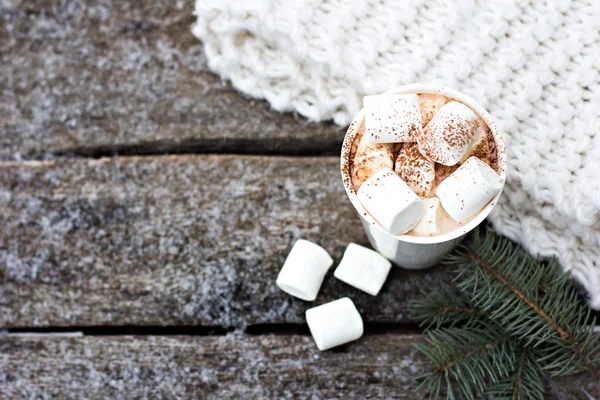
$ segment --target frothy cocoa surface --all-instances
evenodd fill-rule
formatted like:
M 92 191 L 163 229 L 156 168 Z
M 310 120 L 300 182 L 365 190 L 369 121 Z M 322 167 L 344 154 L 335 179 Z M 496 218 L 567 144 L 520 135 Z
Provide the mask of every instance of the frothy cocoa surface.
M 444 96 L 440 95 L 426 94 L 419 94 L 419 102 L 422 119 L 423 127 L 427 125 L 440 108 L 448 102 L 448 98 Z
M 476 156 L 489 165 L 495 172 L 499 174 L 497 149 L 492 131 L 479 116 L 477 120 L 480 125 L 481 133 L 458 164 L 450 166 L 435 162 L 423 154 L 417 143 L 412 142 L 389 144 L 369 144 L 365 132 L 364 120 L 355 136 L 348 165 L 353 187 L 356 192 L 365 181 L 385 166 L 393 170 L 422 198 L 434 196 L 436 187 L 455 171 L 469 156 Z M 423 122 L 423 135 L 427 130 L 427 126 L 441 107 L 452 101 L 456 101 L 441 95 L 419 94 L 419 100 Z M 454 220 L 444 211 L 442 215 L 442 234 L 452 231 L 469 222 L 459 223 Z M 468 129 L 458 125 L 459 134 L 448 133 L 448 143 L 457 143 L 465 140 L 461 130 Z M 420 236 L 411 230 L 407 235 Z
M 484 131 L 479 136 L 477 140 L 472 144 L 471 148 L 467 151 L 458 164 L 462 165 L 465 161 L 474 156 L 480 159 L 489 165 L 490 165 L 490 149 L 488 140 Z
M 500 175 L 499 166 L 498 154 L 498 150 L 495 142 L 493 133 L 489 127 L 485 123 L 483 126 L 483 131 L 487 140 L 488 148 L 489 152 L 488 163 L 493 170 Z
M 435 182 L 434 186 L 437 187 L 444 180 L 455 171 L 457 170 L 459 166 L 458 164 L 453 166 L 447 166 L 440 164 L 435 164 Z

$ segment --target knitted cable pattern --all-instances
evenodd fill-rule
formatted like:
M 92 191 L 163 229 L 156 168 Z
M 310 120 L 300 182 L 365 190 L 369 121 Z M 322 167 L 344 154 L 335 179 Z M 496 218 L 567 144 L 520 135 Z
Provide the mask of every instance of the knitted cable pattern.
M 362 97 L 408 83 L 424 82 L 453 87 L 477 99 L 496 119 L 506 141 L 509 161 L 508 180 L 502 200 L 490 217 L 497 231 L 521 243 L 528 251 L 541 257 L 555 256 L 587 290 L 591 306 L 600 310 L 600 133 L 600 2 L 592 0 L 369 0 L 360 2 L 352 0 L 239 1 L 233 0 L 197 0 L 193 33 L 203 41 L 210 68 L 232 82 L 237 89 L 256 98 L 265 98 L 277 111 L 296 111 L 312 121 L 333 119 L 336 124 L 347 125 L 362 106 Z

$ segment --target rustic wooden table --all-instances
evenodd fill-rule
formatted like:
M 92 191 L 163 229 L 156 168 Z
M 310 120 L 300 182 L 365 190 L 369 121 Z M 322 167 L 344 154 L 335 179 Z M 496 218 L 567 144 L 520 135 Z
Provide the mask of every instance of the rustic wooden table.
M 408 302 L 425 289 L 449 279 L 450 271 L 441 267 L 414 272 L 394 268 L 380 296 L 371 297 L 327 276 L 318 303 L 350 295 L 366 320 L 366 334 L 360 341 L 329 352 L 318 352 L 309 335 L 302 316 L 309 305 L 277 290 L 274 280 L 294 240 L 301 237 L 321 243 L 338 262 L 348 242 L 366 243 L 366 238 L 343 189 L 338 170 L 338 154 L 344 131 L 330 124 L 309 124 L 294 116 L 271 111 L 265 102 L 246 99 L 208 70 L 201 43 L 191 35 L 193 1 L 4 0 L 0 2 L 0 212 L 0 363 L 0 398 L 270 398 L 422 398 L 425 393 L 416 393 L 414 378 L 430 366 L 410 344 L 423 339 L 417 326 L 409 320 Z M 600 381 L 587 376 L 549 382 L 549 399 L 600 399 Z

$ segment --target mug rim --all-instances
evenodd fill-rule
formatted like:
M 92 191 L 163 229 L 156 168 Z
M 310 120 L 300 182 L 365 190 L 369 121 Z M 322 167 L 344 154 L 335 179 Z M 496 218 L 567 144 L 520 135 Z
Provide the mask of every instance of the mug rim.
M 493 135 L 498 157 L 498 173 L 501 179 L 502 187 L 498 192 L 479 213 L 479 214 L 466 224 L 450 232 L 441 235 L 431 236 L 393 235 L 386 231 L 366 210 L 359 201 L 353 186 L 350 174 L 350 160 L 352 145 L 357 133 L 364 121 L 364 108 L 355 116 L 346 133 L 343 142 L 341 156 L 341 172 L 345 190 L 359 216 L 378 229 L 400 241 L 421 244 L 432 244 L 445 242 L 455 239 L 468 233 L 480 224 L 497 204 L 505 186 L 507 165 L 506 148 L 502 136 L 490 114 L 475 100 L 457 90 L 448 87 L 417 83 L 397 87 L 389 90 L 382 94 L 441 94 L 451 99 L 456 100 L 468 106 L 480 117 L 484 120 Z

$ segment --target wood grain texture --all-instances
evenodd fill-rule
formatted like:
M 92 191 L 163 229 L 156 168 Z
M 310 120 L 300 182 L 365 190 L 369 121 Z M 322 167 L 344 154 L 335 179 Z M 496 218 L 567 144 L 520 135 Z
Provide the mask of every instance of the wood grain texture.
M 348 242 L 367 243 L 362 226 L 343 189 L 337 157 L 305 158 L 230 156 L 163 156 L 159 157 L 129 157 L 109 159 L 14 162 L 0 164 L 0 327 L 86 326 L 109 325 L 197 325 L 242 328 L 249 324 L 303 323 L 307 307 L 349 295 L 369 322 L 409 322 L 409 300 L 418 297 L 419 290 L 433 287 L 450 278 L 450 272 L 442 267 L 413 272 L 394 268 L 379 297 L 372 297 L 333 278 L 331 268 L 316 303 L 303 302 L 283 293 L 275 285 L 275 279 L 294 241 L 299 238 L 313 240 L 326 248 L 338 263 Z
M 0 398 L 11 398 L 151 398 L 264 399 L 286 398 L 417 399 L 426 397 L 424 392 L 416 392 L 417 385 L 413 379 L 430 368 L 429 362 L 410 344 L 423 339 L 419 336 L 389 335 L 365 336 L 360 340 L 333 351 L 319 352 L 309 336 L 255 336 L 232 335 L 220 337 L 156 336 L 141 337 L 135 336 L 62 338 L 56 337 L 0 337 Z M 600 381 L 589 376 L 581 375 L 553 381 L 548 386 L 548 399 L 587 400 L 600 397 Z
M 3 0 L 0 14 L 0 159 L 14 159 L 70 153 L 88 154 L 184 152 L 223 152 L 256 147 L 256 152 L 302 151 L 303 146 L 331 149 L 333 144 L 341 143 L 344 131 L 330 124 L 307 124 L 290 115 L 272 111 L 266 102 L 245 99 L 218 77 L 209 72 L 201 43 L 189 32 L 193 19 L 194 1 L 46 0 L 23 1 Z
M 0 382 L 0 398 L 32 398 L 39 396 L 62 398 L 142 398 L 274 399 L 283 398 L 390 398 L 413 399 L 416 386 L 412 379 L 427 365 L 410 344 L 412 337 L 374 336 L 349 345 L 335 352 L 319 352 L 309 336 L 228 336 L 224 337 L 100 337 L 68 338 L 0 338 Z

